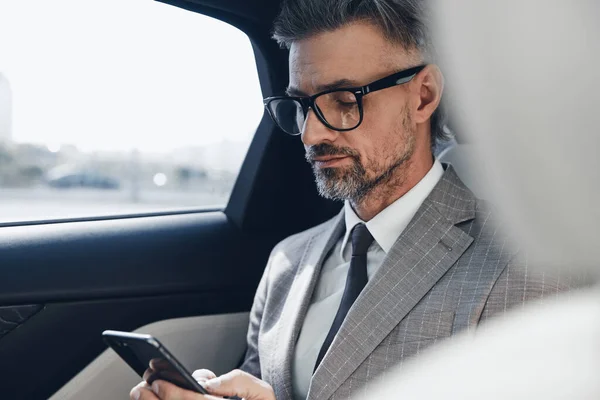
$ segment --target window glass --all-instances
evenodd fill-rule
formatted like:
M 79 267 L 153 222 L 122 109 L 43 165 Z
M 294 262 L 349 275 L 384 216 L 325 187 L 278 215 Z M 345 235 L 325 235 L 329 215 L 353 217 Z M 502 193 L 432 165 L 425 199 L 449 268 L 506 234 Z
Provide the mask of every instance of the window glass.
M 244 33 L 220 21 L 158 2 L 147 0 L 105 0 L 101 1 L 55 0 L 6 1 L 0 0 L 0 222 L 111 215 L 194 207 L 225 206 L 253 134 L 263 114 L 262 102 L 255 61 L 250 42 Z

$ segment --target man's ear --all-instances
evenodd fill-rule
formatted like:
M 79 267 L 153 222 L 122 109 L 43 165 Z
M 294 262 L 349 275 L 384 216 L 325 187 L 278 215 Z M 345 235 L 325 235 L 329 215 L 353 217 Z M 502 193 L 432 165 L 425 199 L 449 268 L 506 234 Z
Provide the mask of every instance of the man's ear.
M 417 124 L 424 123 L 431 118 L 432 115 L 439 105 L 442 97 L 444 86 L 444 78 L 442 73 L 438 66 L 433 64 L 429 64 L 414 78 L 415 89 L 418 96 L 417 103 L 417 107 L 414 114 L 414 119 Z

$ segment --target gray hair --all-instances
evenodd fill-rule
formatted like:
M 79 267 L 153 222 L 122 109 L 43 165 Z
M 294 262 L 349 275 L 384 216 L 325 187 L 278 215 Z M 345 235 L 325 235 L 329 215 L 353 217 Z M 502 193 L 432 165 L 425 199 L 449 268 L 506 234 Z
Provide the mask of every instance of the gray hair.
M 360 21 L 368 21 L 380 28 L 386 38 L 395 43 L 399 44 L 408 50 L 416 49 L 420 52 L 426 62 L 434 62 L 436 58 L 429 31 L 427 1 L 423 0 L 283 0 L 281 10 L 274 23 L 273 38 L 279 43 L 281 47 L 289 49 L 294 41 L 298 41 L 319 33 L 333 31 L 349 23 Z M 431 144 L 433 148 L 437 142 L 449 139 L 444 108 L 441 104 L 431 117 Z

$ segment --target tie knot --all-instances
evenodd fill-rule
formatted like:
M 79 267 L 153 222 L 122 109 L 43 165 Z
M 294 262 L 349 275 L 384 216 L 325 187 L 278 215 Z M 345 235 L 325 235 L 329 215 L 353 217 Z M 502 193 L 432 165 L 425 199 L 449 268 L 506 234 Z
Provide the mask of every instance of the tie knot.
M 356 225 L 353 229 L 351 234 L 352 238 L 352 255 L 354 256 L 365 255 L 369 247 L 374 239 L 368 230 L 365 224 L 361 223 Z

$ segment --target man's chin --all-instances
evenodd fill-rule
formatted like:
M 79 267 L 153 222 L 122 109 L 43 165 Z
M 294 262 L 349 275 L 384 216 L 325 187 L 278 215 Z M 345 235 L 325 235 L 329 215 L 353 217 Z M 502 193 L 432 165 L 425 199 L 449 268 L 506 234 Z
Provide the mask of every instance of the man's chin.
M 343 182 L 347 180 L 348 173 L 344 173 L 343 168 L 332 167 L 334 168 L 322 168 L 314 167 L 313 170 L 315 178 L 320 187 L 325 187 L 332 188 L 338 186 L 339 182 Z

